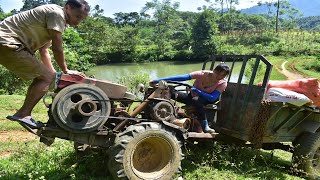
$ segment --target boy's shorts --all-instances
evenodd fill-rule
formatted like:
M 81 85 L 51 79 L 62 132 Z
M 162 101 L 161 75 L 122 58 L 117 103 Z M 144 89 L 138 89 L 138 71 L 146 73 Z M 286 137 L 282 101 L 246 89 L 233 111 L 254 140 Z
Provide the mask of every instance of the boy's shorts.
M 43 76 L 45 76 L 48 72 L 47 68 L 45 67 L 43 63 L 38 60 L 35 56 L 25 49 L 24 50 L 23 45 L 7 44 L 0 44 L 0 64 L 7 68 L 7 69 L 15 74 L 24 80 L 31 80 L 38 77 Z

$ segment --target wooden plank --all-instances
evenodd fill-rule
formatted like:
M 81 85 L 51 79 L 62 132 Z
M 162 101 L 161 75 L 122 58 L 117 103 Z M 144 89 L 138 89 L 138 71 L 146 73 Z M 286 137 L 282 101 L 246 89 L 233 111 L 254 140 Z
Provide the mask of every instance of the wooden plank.
M 188 132 L 188 138 L 201 138 L 210 139 L 214 139 L 217 134 L 218 136 L 218 133 L 211 133 L 213 134 L 207 133 L 200 133 L 192 132 Z

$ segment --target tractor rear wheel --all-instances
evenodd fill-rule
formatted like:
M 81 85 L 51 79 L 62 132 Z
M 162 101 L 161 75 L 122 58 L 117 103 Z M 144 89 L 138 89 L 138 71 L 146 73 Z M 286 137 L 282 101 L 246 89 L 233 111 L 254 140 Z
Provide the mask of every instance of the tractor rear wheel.
M 176 172 L 180 170 L 181 160 L 184 158 L 181 150 L 181 143 L 178 139 L 174 130 L 163 125 L 163 124 L 151 122 L 147 122 L 130 126 L 123 132 L 118 134 L 115 140 L 115 143 L 109 151 L 109 160 L 108 167 L 110 172 L 115 179 L 171 179 Z

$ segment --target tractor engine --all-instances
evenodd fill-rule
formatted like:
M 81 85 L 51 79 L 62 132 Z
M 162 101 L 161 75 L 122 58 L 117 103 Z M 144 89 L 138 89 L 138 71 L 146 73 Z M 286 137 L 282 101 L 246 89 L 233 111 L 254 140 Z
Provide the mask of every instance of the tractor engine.
M 87 78 L 77 75 L 73 75 L 57 73 L 55 84 L 55 92 L 53 96 L 53 100 L 50 112 L 55 122 L 63 129 L 69 132 L 76 133 L 86 133 L 101 129 L 108 119 L 110 113 L 114 113 L 112 109 L 114 105 L 113 99 L 133 99 L 136 97 L 127 91 L 127 87 L 108 81 L 103 81 L 91 78 Z
M 190 127 L 191 121 L 189 118 L 185 117 L 178 117 L 178 113 L 180 109 L 180 107 L 176 105 L 176 102 L 172 99 L 171 95 L 173 90 L 173 87 L 169 86 L 165 81 L 161 81 L 158 83 L 158 87 L 151 88 L 147 89 L 145 95 L 145 99 L 149 101 L 148 105 L 145 110 L 144 112 L 145 112 L 143 117 L 149 119 L 151 119 L 155 121 L 165 121 L 179 126 L 185 129 L 189 129 Z

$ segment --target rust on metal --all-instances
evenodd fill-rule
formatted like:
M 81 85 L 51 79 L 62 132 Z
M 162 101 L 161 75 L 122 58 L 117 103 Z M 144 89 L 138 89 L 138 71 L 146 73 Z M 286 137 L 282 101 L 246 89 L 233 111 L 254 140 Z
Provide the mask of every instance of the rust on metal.
M 188 132 L 188 138 L 199 138 L 210 139 L 214 139 L 218 133 L 202 133 L 192 132 Z

